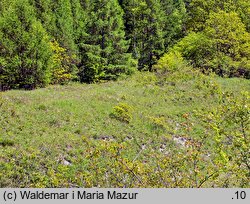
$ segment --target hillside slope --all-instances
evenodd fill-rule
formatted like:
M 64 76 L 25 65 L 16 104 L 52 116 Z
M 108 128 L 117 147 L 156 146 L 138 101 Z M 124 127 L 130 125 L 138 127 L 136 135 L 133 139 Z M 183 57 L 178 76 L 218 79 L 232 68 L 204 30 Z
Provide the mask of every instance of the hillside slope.
M 199 73 L 183 73 L 170 74 L 166 79 L 161 80 L 151 73 L 139 73 L 128 79 L 124 79 L 114 82 L 86 85 L 78 84 L 71 84 L 64 86 L 51 86 L 47 88 L 30 91 L 12 91 L 0 93 L 0 187 L 170 187 L 249 187 L 249 97 L 250 81 L 242 79 L 226 79 L 203 75 Z

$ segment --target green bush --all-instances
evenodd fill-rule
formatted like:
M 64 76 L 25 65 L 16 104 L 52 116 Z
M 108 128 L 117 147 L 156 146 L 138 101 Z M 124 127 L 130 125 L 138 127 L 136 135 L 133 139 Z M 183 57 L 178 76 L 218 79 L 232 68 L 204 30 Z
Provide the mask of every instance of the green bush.
M 249 77 L 249 73 L 250 53 L 250 33 L 247 32 L 245 26 L 241 20 L 237 13 L 233 12 L 227 13 L 224 11 L 218 11 L 220 12 L 210 14 L 209 18 L 206 23 L 206 27 L 204 33 L 207 37 L 213 41 L 213 54 L 207 64 L 211 67 L 213 71 L 222 76 L 232 76 L 241 75 L 247 78 Z
M 174 53 L 178 53 L 180 59 L 182 57 L 186 60 L 194 67 L 200 69 L 204 72 L 212 71 L 221 76 L 228 77 L 235 77 L 233 76 L 249 78 L 250 74 L 249 63 L 250 65 L 250 33 L 247 32 L 245 25 L 241 21 L 240 17 L 234 12 L 227 13 L 224 11 L 219 11 L 216 13 L 211 13 L 206 23 L 205 29 L 203 31 L 195 33 L 191 32 L 173 47 L 166 56 L 170 56 Z M 165 63 L 162 58 L 158 64 L 171 64 L 165 56 Z
M 206 61 L 210 60 L 210 56 L 212 55 L 213 51 L 213 41 L 207 37 L 207 36 L 202 33 L 197 33 L 191 32 L 173 47 L 172 50 L 175 52 L 179 52 L 183 58 L 189 61 L 192 66 L 200 68 L 206 68 Z
M 157 64 L 153 66 L 153 70 L 158 73 L 161 74 L 173 73 L 174 72 L 180 70 L 187 65 L 187 64 L 182 56 L 180 52 L 176 51 L 173 51 L 166 54 L 158 60 Z
M 133 108 L 127 104 L 123 103 L 121 103 L 119 104 L 113 108 L 113 112 L 111 113 L 111 117 L 116 119 L 122 122 L 124 122 L 129 123 L 132 119 L 132 114 Z
M 206 111 L 202 110 L 196 115 L 200 122 L 195 122 L 203 127 L 205 137 L 213 141 L 208 143 L 209 150 L 213 162 L 218 173 L 218 180 L 214 180 L 217 182 L 224 183 L 225 187 L 232 186 L 236 186 L 245 187 L 249 186 L 249 176 L 250 168 L 249 164 L 250 134 L 249 130 L 250 122 L 250 96 L 248 92 L 243 92 L 238 95 L 231 93 L 223 93 L 219 94 L 220 98 L 220 105 L 214 109 Z
M 72 67 L 73 65 L 71 57 L 67 55 L 66 49 L 60 46 L 58 42 L 54 40 L 53 42 L 50 42 L 50 46 L 53 52 L 52 63 L 53 63 L 53 67 L 51 70 L 52 77 L 51 82 L 53 84 L 65 84 L 72 80 L 76 78 L 76 73 L 73 72 L 76 70 L 72 69 Z

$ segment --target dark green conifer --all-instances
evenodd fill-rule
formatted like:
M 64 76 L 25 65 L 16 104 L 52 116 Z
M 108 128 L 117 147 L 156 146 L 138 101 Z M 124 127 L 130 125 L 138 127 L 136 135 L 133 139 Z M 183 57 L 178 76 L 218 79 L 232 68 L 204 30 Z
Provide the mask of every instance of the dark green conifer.
M 186 15 L 186 11 L 185 4 L 183 0 L 160 0 L 161 5 L 165 15 L 164 18 L 164 38 L 165 46 L 166 48 L 170 47 L 176 43 L 184 34 L 183 29 L 184 31 L 184 26 Z
M 65 50 L 64 56 L 60 62 L 57 60 L 61 67 L 60 69 L 56 64 L 57 70 L 57 75 L 66 74 L 72 76 L 69 78 L 76 78 L 78 70 L 77 66 L 80 62 L 79 45 L 79 41 L 84 28 L 84 19 L 83 15 L 84 13 L 80 4 L 80 0 L 39 0 L 35 1 L 32 1 L 36 9 L 39 20 L 40 19 L 50 35 L 51 42 L 55 45 L 58 43 L 60 47 Z
M 49 44 L 49 39 L 47 34 L 41 23 L 36 19 L 34 10 L 27 0 L 11 0 L 6 7 L 2 9 L 0 16 L 0 79 L 1 89 L 14 88 L 25 88 L 32 89 L 32 88 L 44 86 L 50 82 L 50 76 L 51 59 L 52 53 Z
M 128 49 L 128 44 L 125 38 L 124 26 L 123 21 L 123 11 L 119 5 L 117 0 L 96 0 L 91 2 L 91 5 L 87 5 L 90 9 L 88 13 L 88 20 L 86 26 L 87 36 L 85 39 L 85 43 L 83 53 L 83 66 L 81 70 L 80 76 L 82 81 L 90 82 L 103 79 L 115 79 L 119 76 L 123 74 L 130 74 L 133 70 L 134 66 L 134 62 L 132 59 L 131 54 L 127 53 Z
M 163 33 L 164 25 L 164 14 L 159 0 L 137 0 L 139 1 L 131 0 L 123 0 L 122 3 L 125 13 L 125 17 L 124 17 L 126 28 L 126 32 L 127 38 L 131 41 L 130 46 L 130 50 L 133 54 L 134 58 L 138 59 L 138 66 L 140 70 L 144 69 L 151 70 L 153 65 L 157 60 L 164 52 L 164 31 Z

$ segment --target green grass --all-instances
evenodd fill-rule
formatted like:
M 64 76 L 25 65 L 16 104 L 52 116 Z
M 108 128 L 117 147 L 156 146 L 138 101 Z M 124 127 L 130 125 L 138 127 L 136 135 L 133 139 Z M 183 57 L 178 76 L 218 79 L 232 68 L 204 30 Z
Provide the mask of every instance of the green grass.
M 137 187 L 171 187 L 182 186 L 189 187 L 193 186 L 192 182 L 178 182 L 173 185 L 166 181 L 173 179 L 164 174 L 165 182 L 160 181 L 157 171 L 149 173 L 150 167 L 156 165 L 154 158 L 163 154 L 160 150 L 164 146 L 182 151 L 182 147 L 177 146 L 171 139 L 174 134 L 181 134 L 182 130 L 178 133 L 178 125 L 186 122 L 185 114 L 192 115 L 195 110 L 210 110 L 219 106 L 218 92 L 233 92 L 237 96 L 242 91 L 250 91 L 250 81 L 242 79 L 204 78 L 205 82 L 201 79 L 189 77 L 180 79 L 180 77 L 170 77 L 161 82 L 151 73 L 138 73 L 130 78 L 117 81 L 90 85 L 73 83 L 65 86 L 51 86 L 47 88 L 30 91 L 14 90 L 1 93 L 0 106 L 0 187 Z M 130 107 L 129 112 L 130 118 L 128 122 L 118 119 L 124 117 L 122 112 L 118 117 L 112 117 L 116 107 L 122 104 Z M 203 130 L 197 124 L 193 138 L 198 138 Z M 208 182 L 207 187 L 213 185 Z M 119 147 L 121 152 L 117 154 Z M 151 178 L 144 176 L 149 174 Z M 208 86 L 204 85 L 209 82 Z

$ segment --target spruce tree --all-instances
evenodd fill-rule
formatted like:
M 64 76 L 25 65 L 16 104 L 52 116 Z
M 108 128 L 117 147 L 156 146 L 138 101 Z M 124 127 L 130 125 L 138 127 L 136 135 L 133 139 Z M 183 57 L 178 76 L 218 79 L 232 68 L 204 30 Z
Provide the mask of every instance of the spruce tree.
M 14 88 L 23 88 L 32 89 L 32 88 L 44 86 L 50 82 L 50 72 L 52 52 L 49 45 L 49 39 L 47 34 L 40 22 L 36 19 L 34 10 L 27 0 L 13 0 L 8 2 L 8 6 L 2 9 L 0 16 L 0 79 L 1 89 Z
M 123 74 L 130 74 L 133 70 L 134 66 L 134 62 L 132 59 L 131 54 L 127 53 L 128 48 L 128 44 L 125 38 L 124 26 L 123 21 L 123 11 L 119 5 L 117 0 L 96 0 L 91 2 L 91 5 L 87 5 L 90 10 L 88 13 L 88 19 L 87 23 L 86 28 L 87 35 L 85 39 L 85 43 L 83 47 L 83 66 L 81 70 L 80 75 L 82 81 L 90 82 L 105 79 L 115 79 L 119 76 Z
M 183 0 L 160 0 L 161 6 L 164 12 L 164 38 L 165 46 L 166 48 L 170 47 L 176 43 L 184 34 L 183 32 L 186 15 L 186 11 L 185 4 Z
M 88 16 L 86 9 L 86 5 L 85 1 L 77 0 L 71 0 L 72 13 L 73 17 L 73 22 L 74 38 L 74 42 L 77 49 L 76 53 L 77 57 L 77 63 L 78 67 L 81 67 L 82 65 L 82 58 L 83 46 L 85 42 L 87 36 L 86 31 L 86 25 Z
M 45 29 L 46 29 L 50 36 L 54 36 L 53 35 L 56 31 L 56 16 L 53 7 L 53 0 L 30 0 L 31 6 L 32 4 L 35 9 L 35 13 L 37 18 L 42 24 Z
M 79 48 L 80 45 L 79 45 L 85 36 L 85 28 L 86 24 L 87 14 L 84 8 L 81 4 L 81 1 L 79 0 L 71 0 L 72 15 L 73 19 L 73 24 L 74 38 L 76 46 Z
M 67 49 L 72 56 L 73 53 L 74 55 L 77 48 L 74 42 L 74 22 L 71 4 L 71 0 L 54 0 L 53 3 L 53 8 L 55 12 L 56 18 L 56 26 L 57 26 L 54 31 L 53 35 L 59 42 L 62 46 L 63 47 Z
M 51 46 L 55 55 L 53 62 L 54 62 L 53 79 L 53 84 L 60 80 L 63 84 L 66 81 L 76 78 L 78 70 L 77 66 L 80 61 L 79 54 L 79 50 L 78 43 L 80 34 L 83 28 L 83 20 L 81 17 L 82 10 L 79 0 L 37 0 L 35 1 L 31 1 L 36 9 L 36 14 L 38 19 L 40 19 L 43 25 L 47 30 L 50 36 Z
M 124 0 L 121 2 L 125 12 L 125 17 L 124 17 L 126 28 L 126 33 L 127 39 L 131 40 L 130 46 L 130 50 L 133 54 L 134 58 L 138 59 L 138 67 L 140 70 L 144 69 L 151 70 L 153 65 L 157 60 L 163 54 L 164 50 L 164 31 L 163 33 L 164 25 L 164 14 L 159 0 L 137 0 L 139 1 L 131 0 Z

